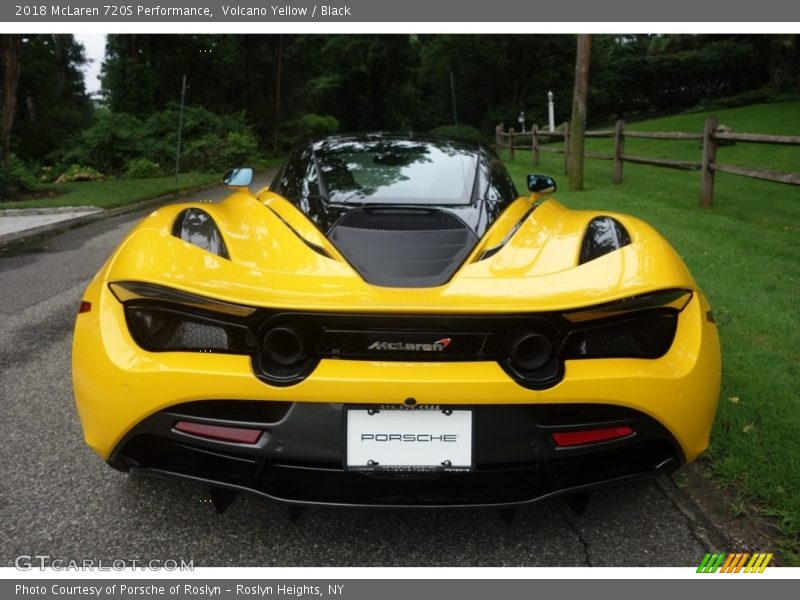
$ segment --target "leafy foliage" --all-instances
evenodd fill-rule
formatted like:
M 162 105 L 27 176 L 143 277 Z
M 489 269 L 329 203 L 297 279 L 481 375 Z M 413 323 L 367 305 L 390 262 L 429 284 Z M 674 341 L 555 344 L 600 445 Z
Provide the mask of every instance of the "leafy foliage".
M 22 162 L 13 153 L 9 158 L 8 164 L 4 164 L 0 163 L 0 201 L 4 200 L 13 199 L 18 195 L 30 191 L 36 183 L 35 178 Z
M 440 35 L 423 38 L 420 79 L 425 109 L 419 117 L 425 129 L 450 122 L 472 125 L 489 134 L 500 121 L 515 125 L 520 112 L 525 111 L 528 121 L 543 123 L 547 117 L 547 91 L 553 91 L 557 101 L 557 120 L 563 120 L 569 115 L 574 73 L 575 35 L 542 36 L 522 35 L 499 36 L 491 35 Z M 456 103 L 454 116 L 453 95 Z
M 94 181 L 99 181 L 105 179 L 105 176 L 94 168 L 77 164 L 72 164 L 56 179 L 55 183 L 68 183 Z
M 478 129 L 474 127 L 465 125 L 446 125 L 437 127 L 431 130 L 432 134 L 455 138 L 467 141 L 486 144 L 490 144 L 492 140 Z
M 289 122 L 286 128 L 288 133 L 286 138 L 288 145 L 294 145 L 306 141 L 335 134 L 339 131 L 339 122 L 336 118 L 329 115 L 319 115 L 314 113 L 310 113 L 296 118 Z
M 759 87 L 769 81 L 770 73 L 762 36 L 637 36 L 637 39 L 622 43 L 601 36 L 600 43 L 595 45 L 590 104 L 593 114 L 608 117 L 688 108 L 706 99 L 736 95 L 745 90 Z
M 186 76 L 183 146 L 187 167 L 218 168 L 225 162 L 261 154 L 252 148 L 252 136 L 260 148 L 277 154 L 300 140 L 339 131 L 392 130 L 428 130 L 449 123 L 475 128 L 489 137 L 497 123 L 515 126 L 522 111 L 528 124 L 547 122 L 547 92 L 554 92 L 556 123 L 569 119 L 575 64 L 575 35 L 316 35 L 110 34 L 107 38 L 106 59 L 103 65 L 103 93 L 107 109 L 98 111 L 96 126 L 80 79 L 83 51 L 70 35 L 26 35 L 13 149 L 25 161 L 87 164 L 110 174 L 124 173 L 130 160 L 142 157 L 164 166 L 175 162 L 182 79 Z M 764 35 L 594 35 L 588 125 L 723 103 L 731 105 L 800 93 L 800 37 L 796 34 Z
M 146 146 L 142 131 L 142 121 L 126 113 L 115 113 L 103 111 L 98 114 L 96 123 L 81 133 L 78 144 L 64 154 L 61 160 L 61 164 L 75 164 L 88 165 L 105 173 L 118 174 L 123 171 L 129 160 L 142 154 Z
M 216 171 L 222 172 L 230 168 L 242 166 L 249 164 L 257 157 L 258 149 L 258 141 L 250 131 L 229 131 L 221 137 L 209 134 L 198 138 L 188 144 L 184 162 L 188 168 L 204 172 Z
M 152 176 L 161 172 L 157 165 L 175 165 L 179 117 L 177 105 L 170 104 L 165 110 L 151 115 L 144 120 L 124 112 L 99 111 L 96 123 L 81 133 L 79 143 L 59 157 L 59 163 L 66 166 L 73 164 L 87 165 L 107 174 L 135 176 Z M 258 141 L 241 112 L 218 116 L 202 107 L 187 107 L 184 112 L 181 167 L 203 171 L 223 171 L 232 166 L 254 160 L 258 155 Z M 130 175 L 130 168 L 133 163 L 139 172 L 148 172 L 152 175 Z
M 151 178 L 160 175 L 162 170 L 160 166 L 152 160 L 145 158 L 137 158 L 128 162 L 125 172 L 126 177 L 134 179 Z
M 555 93 L 557 123 L 566 120 L 570 115 L 575 59 L 575 35 L 200 35 L 109 35 L 104 85 L 110 108 L 145 118 L 179 99 L 182 74 L 188 75 L 187 105 L 201 105 L 212 113 L 227 114 L 241 112 L 264 148 L 272 145 L 276 128 L 283 147 L 307 135 L 314 135 L 314 125 L 300 120 L 306 115 L 327 115 L 337 120 L 341 131 L 430 129 L 445 123 L 474 126 L 489 135 L 498 122 L 514 125 L 523 110 L 529 123 L 547 122 L 547 91 Z M 769 84 L 781 92 L 798 91 L 800 44 L 796 35 L 598 35 L 594 36 L 589 123 L 604 122 L 618 117 L 688 108 L 702 101 L 740 94 Z
M 93 106 L 85 91 L 80 69 L 86 62 L 83 47 L 75 41 L 72 35 L 23 35 L 20 59 L 20 73 L 17 92 L 17 108 L 13 131 L 13 151 L 24 161 L 42 160 L 50 154 L 67 148 L 73 143 L 77 134 L 93 122 Z

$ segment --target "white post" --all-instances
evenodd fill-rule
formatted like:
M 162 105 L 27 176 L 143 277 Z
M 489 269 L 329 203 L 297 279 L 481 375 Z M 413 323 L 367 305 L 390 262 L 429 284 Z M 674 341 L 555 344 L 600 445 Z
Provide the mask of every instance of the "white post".
M 551 132 L 555 131 L 554 108 L 553 95 L 552 91 L 548 91 L 548 104 L 549 126 L 549 131 Z
M 521 132 L 524 133 L 526 132 L 525 123 L 525 119 L 524 112 L 521 112 L 518 118 L 518 122 L 520 123 L 521 127 Z

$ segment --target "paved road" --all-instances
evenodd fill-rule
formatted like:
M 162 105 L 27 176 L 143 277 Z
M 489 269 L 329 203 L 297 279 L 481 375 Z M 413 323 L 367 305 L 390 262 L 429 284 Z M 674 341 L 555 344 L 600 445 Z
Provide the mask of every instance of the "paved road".
M 8 253 L 0 259 L 0 399 L 3 408 L 0 420 L 0 564 L 12 565 L 17 555 L 47 554 L 59 559 L 193 560 L 196 566 L 671 566 L 697 565 L 706 549 L 725 546 L 725 540 L 699 516 L 695 506 L 667 478 L 597 492 L 585 513 L 577 517 L 559 500 L 518 511 L 512 526 L 506 525 L 495 511 L 392 512 L 319 509 L 308 509 L 294 525 L 283 506 L 241 495 L 224 515 L 216 515 L 205 489 L 185 483 L 135 478 L 110 469 L 84 445 L 73 403 L 70 380 L 71 329 L 84 285 L 144 211 L 103 220 Z M 224 190 L 203 191 L 203 198 L 221 196 Z

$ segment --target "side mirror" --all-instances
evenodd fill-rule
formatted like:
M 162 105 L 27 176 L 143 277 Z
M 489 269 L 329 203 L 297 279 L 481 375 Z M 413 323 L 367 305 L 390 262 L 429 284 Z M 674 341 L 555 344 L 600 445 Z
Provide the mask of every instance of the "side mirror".
M 252 168 L 235 168 L 237 169 L 232 169 L 226 172 L 223 178 L 224 185 L 231 187 L 246 187 L 252 184 L 254 172 Z
M 528 174 L 527 179 L 527 186 L 530 191 L 536 193 L 551 193 L 556 191 L 557 187 L 555 180 L 549 176 L 533 174 Z

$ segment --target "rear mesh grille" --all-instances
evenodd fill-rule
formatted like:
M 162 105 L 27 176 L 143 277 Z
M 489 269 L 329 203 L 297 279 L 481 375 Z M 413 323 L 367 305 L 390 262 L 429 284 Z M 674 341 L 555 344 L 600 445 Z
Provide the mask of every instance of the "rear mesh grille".
M 569 333 L 561 352 L 565 358 L 581 358 L 587 356 L 595 358 L 626 356 L 649 358 L 658 358 L 669 350 L 675 335 L 677 324 L 677 315 L 673 313 L 662 313 L 625 319 Z
M 346 214 L 338 224 L 338 226 L 362 229 L 389 231 L 443 231 L 468 229 L 467 225 L 453 214 L 444 211 L 419 209 L 389 208 L 385 209 L 359 209 L 353 210 Z
M 248 353 L 257 349 L 257 344 L 250 331 L 245 325 L 220 321 L 216 318 L 186 312 L 180 309 L 164 308 L 152 305 L 144 306 L 126 306 L 125 315 L 130 333 L 138 345 L 146 350 L 155 352 L 168 350 L 213 351 L 237 353 Z

